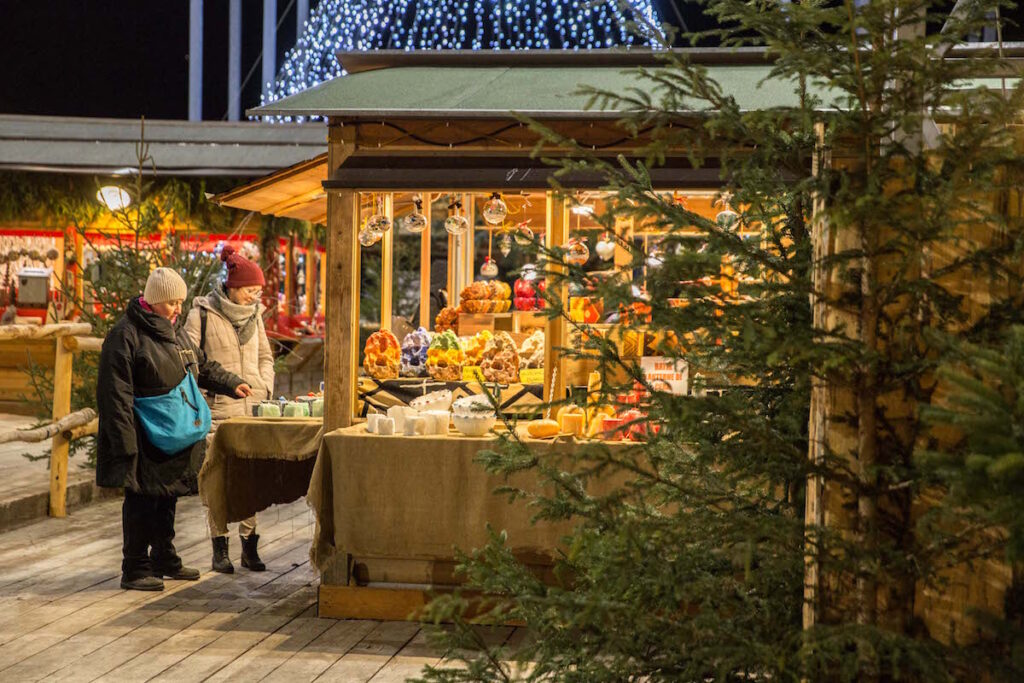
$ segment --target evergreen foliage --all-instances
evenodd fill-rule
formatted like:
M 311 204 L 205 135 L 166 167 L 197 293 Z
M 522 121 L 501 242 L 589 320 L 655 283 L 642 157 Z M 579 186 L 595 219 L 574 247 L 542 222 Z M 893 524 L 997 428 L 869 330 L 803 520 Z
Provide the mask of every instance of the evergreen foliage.
M 922 595 L 975 558 L 1014 552 L 1013 519 L 994 498 L 978 504 L 997 475 L 1010 487 L 1021 463 L 1007 427 L 974 437 L 991 450 L 984 458 L 914 457 L 942 420 L 984 431 L 982 418 L 942 411 L 945 364 L 962 357 L 949 335 L 997 340 L 1020 318 L 1022 221 L 1010 191 L 1017 163 L 1011 124 L 1024 104 L 1024 90 L 1015 81 L 987 89 L 971 81 L 1005 67 L 993 52 L 974 59 L 950 59 L 948 51 L 991 19 L 996 3 L 971 3 L 949 18 L 928 0 L 799 4 L 710 0 L 706 6 L 721 27 L 714 35 L 724 45 L 764 44 L 773 58 L 772 77 L 794 84 L 799 105 L 743 112 L 700 66 L 666 53 L 663 67 L 638 70 L 637 77 L 658 84 L 657 94 L 592 92 L 594 105 L 629 105 L 621 126 L 644 145 L 638 161 L 602 158 L 534 123 L 546 143 L 571 149 L 563 168 L 599 171 L 612 195 L 601 221 L 613 233 L 624 218 L 662 228 L 661 267 L 646 270 L 653 340 L 659 354 L 688 361 L 701 393 L 676 397 L 647 384 L 645 409 L 662 430 L 627 450 L 592 444 L 560 459 L 543 457 L 513 436 L 479 460 L 491 472 L 534 476 L 538 484 L 503 491 L 532 505 L 539 520 L 572 520 L 576 526 L 547 581 L 538 578 L 497 529 L 490 544 L 461 558 L 468 586 L 490 596 L 483 621 L 522 621 L 534 636 L 509 648 L 485 644 L 467 625 L 468 599 L 461 595 L 436 599 L 426 617 L 463 625 L 444 636 L 461 667 L 427 667 L 425 680 L 934 681 L 1018 677 L 1015 624 L 991 615 L 992 631 L 953 634 L 927 617 Z M 628 278 L 599 278 L 563 262 L 564 250 L 559 245 L 542 252 L 550 279 L 548 314 L 569 318 L 557 293 L 560 286 L 603 299 L 606 311 L 624 312 L 608 330 L 571 322 L 579 340 L 565 354 L 596 358 L 606 379 L 599 399 L 608 403 L 644 379 L 635 361 L 622 353 L 623 341 L 645 328 Z M 697 167 L 718 163 L 738 219 L 707 220 L 651 186 L 647 169 L 683 151 Z M 828 523 L 804 522 L 808 481 L 822 484 Z M 615 237 L 633 256 L 626 273 L 643 269 L 650 256 L 619 229 Z M 920 510 L 948 491 L 942 524 Z M 1011 533 L 963 534 L 975 517 Z M 595 482 L 606 476 L 626 482 L 604 496 Z M 821 577 L 805 593 L 805 562 Z M 975 390 L 995 401 L 986 384 L 974 382 Z M 686 307 L 669 306 L 670 296 L 688 299 Z M 1005 394 L 1003 415 L 1018 409 Z

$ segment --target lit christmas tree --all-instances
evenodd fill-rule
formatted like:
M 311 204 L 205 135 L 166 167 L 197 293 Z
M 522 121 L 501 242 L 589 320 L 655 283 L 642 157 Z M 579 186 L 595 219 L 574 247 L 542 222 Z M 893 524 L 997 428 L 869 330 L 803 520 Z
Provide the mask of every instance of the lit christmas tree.
M 385 3 L 360 0 L 322 0 L 310 18 L 302 35 L 286 57 L 266 104 L 343 74 L 334 54 L 339 50 L 399 49 L 404 50 L 441 49 L 579 49 L 651 44 L 653 40 L 633 32 L 657 23 L 650 0 L 596 3 L 591 0 L 563 2 L 535 0 L 524 1 L 406 0 Z

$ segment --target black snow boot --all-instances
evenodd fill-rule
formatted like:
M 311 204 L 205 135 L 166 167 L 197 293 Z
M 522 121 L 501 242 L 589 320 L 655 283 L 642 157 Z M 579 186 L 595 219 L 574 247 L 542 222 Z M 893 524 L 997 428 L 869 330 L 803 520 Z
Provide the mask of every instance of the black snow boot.
M 265 571 L 266 567 L 260 558 L 258 554 L 257 548 L 259 536 L 254 533 L 247 537 L 241 537 L 242 547 L 241 563 L 243 567 L 251 570 L 257 572 Z
M 213 556 L 212 559 L 212 569 L 217 572 L 221 573 L 230 574 L 234 573 L 234 568 L 228 554 L 228 539 L 226 536 L 212 537 Z
M 159 577 L 149 576 L 143 576 L 132 579 L 127 579 L 123 574 L 120 583 L 121 588 L 129 590 L 148 591 L 160 591 L 164 590 L 164 583 Z

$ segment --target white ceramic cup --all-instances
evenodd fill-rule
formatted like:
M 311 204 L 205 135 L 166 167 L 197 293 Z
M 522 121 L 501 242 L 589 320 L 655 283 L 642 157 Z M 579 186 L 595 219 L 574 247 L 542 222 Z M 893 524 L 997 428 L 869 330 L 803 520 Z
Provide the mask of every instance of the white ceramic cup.
M 447 435 L 450 419 L 450 415 L 449 411 L 433 410 L 423 414 L 426 418 L 430 420 L 430 434 L 441 435 Z
M 378 418 L 376 426 L 377 428 L 377 433 L 381 435 L 395 435 L 395 421 L 392 417 L 382 416 Z
M 405 435 L 408 436 L 421 435 L 425 433 L 426 419 L 419 415 L 407 415 L 404 420 L 403 430 Z
M 368 413 L 367 416 L 366 428 L 368 433 L 378 433 L 378 420 L 385 416 L 379 413 Z

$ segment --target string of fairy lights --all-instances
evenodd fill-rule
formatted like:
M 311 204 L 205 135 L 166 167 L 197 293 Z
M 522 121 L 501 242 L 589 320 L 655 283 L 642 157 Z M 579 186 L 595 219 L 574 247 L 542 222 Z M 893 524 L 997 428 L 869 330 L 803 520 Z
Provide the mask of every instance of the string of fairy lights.
M 610 0 L 606 2 L 579 0 L 564 2 L 536 0 L 396 0 L 389 2 L 358 0 L 321 0 L 296 45 L 288 54 L 269 93 L 263 100 L 265 104 L 299 92 L 344 73 L 334 56 L 337 51 L 388 49 L 413 50 L 436 49 L 581 49 L 653 44 L 655 39 L 645 34 L 644 27 L 658 24 L 651 0 Z

